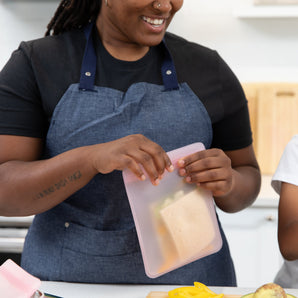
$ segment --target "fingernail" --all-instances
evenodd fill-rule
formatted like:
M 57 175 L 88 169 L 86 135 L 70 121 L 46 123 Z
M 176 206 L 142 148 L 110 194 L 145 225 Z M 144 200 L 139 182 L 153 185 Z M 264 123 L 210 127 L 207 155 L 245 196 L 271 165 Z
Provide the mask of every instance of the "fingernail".
M 160 181 L 158 178 L 154 180 L 154 185 L 158 185 Z
M 182 167 L 182 165 L 183 167 L 185 163 L 184 160 L 179 160 L 177 163 L 178 165 Z
M 168 169 L 170 173 L 171 172 L 174 171 L 174 166 L 172 165 L 170 165 Z
M 183 176 L 186 174 L 186 173 L 185 169 L 180 169 L 179 172 L 180 175 Z
M 142 177 L 140 177 L 142 181 L 146 180 L 146 178 L 144 174 L 142 175 L 140 176 Z
M 189 176 L 185 178 L 186 182 L 191 182 L 191 178 Z

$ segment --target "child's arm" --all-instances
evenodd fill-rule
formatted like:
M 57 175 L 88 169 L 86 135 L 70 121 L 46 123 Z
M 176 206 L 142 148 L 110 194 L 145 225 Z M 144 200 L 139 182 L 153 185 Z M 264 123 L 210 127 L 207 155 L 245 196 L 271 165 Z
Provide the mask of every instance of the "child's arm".
M 296 185 L 283 182 L 281 186 L 279 206 L 278 223 L 278 240 L 281 253 L 285 259 L 289 260 L 293 260 L 298 259 L 298 186 Z

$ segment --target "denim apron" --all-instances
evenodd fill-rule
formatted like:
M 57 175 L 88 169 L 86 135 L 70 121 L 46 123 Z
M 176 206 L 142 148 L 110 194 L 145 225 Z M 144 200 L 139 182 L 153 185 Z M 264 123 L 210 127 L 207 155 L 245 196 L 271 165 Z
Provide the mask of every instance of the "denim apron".
M 234 269 L 226 239 L 220 227 L 223 239 L 223 246 L 219 252 L 154 279 L 146 276 L 134 223 L 120 171 L 114 171 L 109 174 L 98 174 L 84 187 L 60 204 L 46 212 L 36 215 L 27 235 L 22 256 L 22 268 L 43 280 L 56 280 L 74 282 L 101 283 L 175 284 L 192 284 L 197 281 L 216 286 L 236 286 Z M 142 82 L 131 85 L 126 92 L 94 85 L 97 59 L 92 38 L 92 23 L 86 27 L 85 32 L 87 41 L 81 71 L 80 83 L 71 85 L 65 93 L 55 108 L 46 140 L 45 159 L 77 147 L 107 142 L 132 134 L 140 133 L 159 144 L 167 151 L 187 145 L 194 142 L 203 142 L 206 148 L 210 147 L 212 139 L 212 127 L 210 118 L 204 106 L 186 83 L 178 84 L 175 68 L 170 54 L 164 42 L 159 45 L 163 48 L 164 56 L 162 67 L 163 86 Z

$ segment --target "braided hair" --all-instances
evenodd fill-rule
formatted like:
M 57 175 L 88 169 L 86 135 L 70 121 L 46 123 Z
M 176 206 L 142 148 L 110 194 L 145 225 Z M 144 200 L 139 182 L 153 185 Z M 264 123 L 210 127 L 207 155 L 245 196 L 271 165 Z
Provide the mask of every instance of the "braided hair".
M 53 17 L 47 27 L 47 32 L 46 30 L 45 36 L 52 35 L 57 35 L 66 31 L 74 29 L 80 28 L 85 25 L 90 21 L 94 21 L 97 17 L 99 13 L 101 6 L 101 0 L 61 0 L 61 1 Z

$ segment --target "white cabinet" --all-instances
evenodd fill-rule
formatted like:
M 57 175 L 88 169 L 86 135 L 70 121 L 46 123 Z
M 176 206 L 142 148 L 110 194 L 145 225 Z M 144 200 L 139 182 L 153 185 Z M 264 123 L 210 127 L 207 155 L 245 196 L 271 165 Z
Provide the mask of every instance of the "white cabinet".
M 260 18 L 264 19 L 273 18 L 298 18 L 298 4 L 296 0 L 290 1 L 275 1 L 275 4 L 273 0 L 271 4 L 267 1 L 267 4 L 263 3 L 255 3 L 258 1 L 249 0 L 242 0 L 237 3 L 234 8 L 234 15 L 238 18 Z
M 298 16 L 298 5 L 265 5 L 259 6 L 247 5 L 243 5 L 238 7 L 234 10 L 234 15 L 239 18 L 245 18 L 243 19 L 249 18 L 253 19 L 256 18 L 260 18 L 264 19 L 269 18 L 297 18 Z
M 218 210 L 217 211 L 228 240 L 236 271 L 238 286 L 243 287 L 250 287 L 255 288 L 265 283 L 272 282 L 282 263 L 282 258 L 279 250 L 277 238 L 277 206 L 259 206 L 255 205 L 240 212 L 232 214 L 228 214 Z

